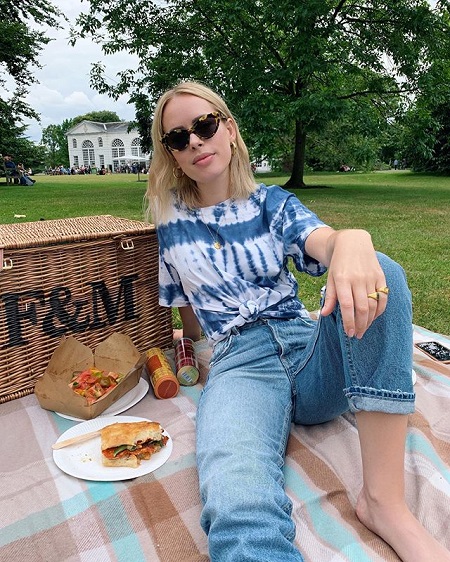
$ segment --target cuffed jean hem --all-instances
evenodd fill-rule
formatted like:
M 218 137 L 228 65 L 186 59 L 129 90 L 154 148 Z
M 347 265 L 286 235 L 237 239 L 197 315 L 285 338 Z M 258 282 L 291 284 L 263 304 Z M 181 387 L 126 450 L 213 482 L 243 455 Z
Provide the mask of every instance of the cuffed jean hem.
M 367 387 L 350 387 L 343 390 L 348 402 L 351 413 L 357 413 L 361 411 L 368 411 L 395 414 L 412 414 L 415 410 L 415 397 L 414 393 L 408 393 L 400 391 L 395 391 L 383 390 Z

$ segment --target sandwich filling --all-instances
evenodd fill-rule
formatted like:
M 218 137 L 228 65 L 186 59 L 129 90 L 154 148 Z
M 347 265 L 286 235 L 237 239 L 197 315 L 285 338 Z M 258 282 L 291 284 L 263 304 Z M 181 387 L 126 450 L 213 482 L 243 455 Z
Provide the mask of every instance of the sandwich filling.
M 102 455 L 104 460 L 108 465 L 115 464 L 119 466 L 125 461 L 137 461 L 136 464 L 139 464 L 140 460 L 148 460 L 155 453 L 161 450 L 166 444 L 168 440 L 167 436 L 163 435 L 161 426 L 156 422 L 145 422 L 125 423 L 119 423 L 113 424 L 102 429 L 101 433 L 102 449 Z

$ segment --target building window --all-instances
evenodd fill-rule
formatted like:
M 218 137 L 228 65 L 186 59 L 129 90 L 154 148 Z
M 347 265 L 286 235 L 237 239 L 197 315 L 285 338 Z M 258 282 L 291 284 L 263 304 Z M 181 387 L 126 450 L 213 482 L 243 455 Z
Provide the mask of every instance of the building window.
M 144 156 L 143 155 L 140 144 L 140 138 L 136 138 L 132 140 L 131 145 L 131 152 L 132 156 L 140 157 Z
M 105 159 L 104 155 L 99 155 L 99 161 L 100 167 L 104 167 L 105 163 Z
M 95 165 L 94 147 L 92 141 L 88 140 L 84 140 L 82 144 L 83 164 L 86 167 Z
M 72 142 L 73 146 L 73 148 L 75 148 L 76 150 L 77 146 L 77 139 L 73 138 Z
M 74 162 L 74 167 L 79 167 L 79 158 L 76 154 L 73 158 Z
M 103 141 L 102 137 L 98 137 L 98 145 L 99 147 L 103 147 Z
M 116 158 L 125 156 L 125 147 L 123 141 L 120 139 L 114 139 L 112 142 L 112 155 L 113 159 Z

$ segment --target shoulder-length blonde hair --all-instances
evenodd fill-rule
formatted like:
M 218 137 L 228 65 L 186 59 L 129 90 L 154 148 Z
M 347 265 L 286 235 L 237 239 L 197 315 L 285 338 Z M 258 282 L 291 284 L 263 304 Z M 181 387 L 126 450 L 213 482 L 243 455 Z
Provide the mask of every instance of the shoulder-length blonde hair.
M 153 155 L 149 171 L 148 186 L 146 193 L 147 206 L 146 215 L 147 219 L 157 224 L 164 221 L 168 218 L 173 202 L 173 194 L 190 208 L 198 207 L 200 203 L 199 191 L 196 182 L 183 174 L 181 178 L 175 178 L 174 173 L 176 163 L 172 155 L 161 143 L 161 138 L 164 134 L 162 123 L 164 108 L 169 101 L 178 95 L 187 94 L 193 95 L 208 101 L 215 109 L 223 114 L 233 122 L 236 132 L 235 147 L 230 163 L 230 197 L 237 199 L 246 198 L 255 190 L 256 186 L 250 164 L 248 151 L 235 120 L 223 99 L 209 88 L 199 82 L 181 82 L 163 94 L 156 105 L 151 133 L 153 146 Z

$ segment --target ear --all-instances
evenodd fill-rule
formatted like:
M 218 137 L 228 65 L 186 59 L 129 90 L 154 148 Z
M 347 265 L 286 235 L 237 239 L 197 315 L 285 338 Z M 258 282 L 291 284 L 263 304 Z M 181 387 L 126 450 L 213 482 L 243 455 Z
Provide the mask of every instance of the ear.
M 235 141 L 236 139 L 236 126 L 234 121 L 230 118 L 228 118 L 226 122 L 226 126 L 227 130 L 228 130 L 230 143 Z

